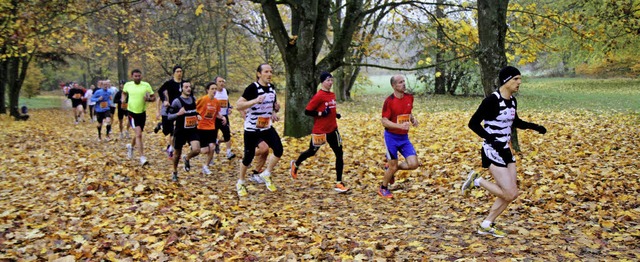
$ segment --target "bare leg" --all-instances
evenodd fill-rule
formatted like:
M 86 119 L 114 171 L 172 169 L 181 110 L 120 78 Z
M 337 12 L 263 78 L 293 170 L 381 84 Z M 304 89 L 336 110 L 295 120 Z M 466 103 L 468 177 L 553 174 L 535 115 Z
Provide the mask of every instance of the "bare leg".
M 519 194 L 517 186 L 516 168 L 515 163 L 509 163 L 506 168 L 491 165 L 489 169 L 497 183 L 495 184 L 485 180 L 481 180 L 480 185 L 481 186 L 486 189 L 494 195 L 498 197 L 492 206 L 488 216 L 485 220 L 493 222 L 508 206 L 511 202 L 515 200 Z

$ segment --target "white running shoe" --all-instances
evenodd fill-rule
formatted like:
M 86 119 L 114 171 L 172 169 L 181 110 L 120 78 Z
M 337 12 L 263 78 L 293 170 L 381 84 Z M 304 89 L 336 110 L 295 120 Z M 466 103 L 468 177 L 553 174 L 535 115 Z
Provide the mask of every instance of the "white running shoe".
M 248 178 L 249 181 L 260 184 L 264 184 L 266 182 L 257 174 L 251 174 L 253 175 L 249 175 Z
M 145 156 L 141 156 L 140 159 L 141 166 L 144 166 L 148 164 L 147 158 Z
M 212 173 L 209 169 L 207 165 L 203 165 L 202 170 L 202 172 L 206 175 L 211 175 Z

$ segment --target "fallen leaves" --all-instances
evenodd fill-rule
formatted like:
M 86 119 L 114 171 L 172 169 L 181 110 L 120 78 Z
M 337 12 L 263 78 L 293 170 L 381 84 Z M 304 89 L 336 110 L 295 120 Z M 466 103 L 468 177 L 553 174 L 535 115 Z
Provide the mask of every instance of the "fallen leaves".
M 544 124 L 550 132 L 543 136 L 527 130 L 519 133 L 523 152 L 516 155 L 518 165 L 520 196 L 497 221 L 510 235 L 504 240 L 475 235 L 476 226 L 486 214 L 494 198 L 485 190 L 473 190 L 467 198 L 458 192 L 467 171 L 474 169 L 489 180 L 491 176 L 480 168 L 479 148 L 481 140 L 465 127 L 472 111 L 431 112 L 417 106 L 415 113 L 422 124 L 409 132 L 422 166 L 417 171 L 397 173 L 394 199 L 380 199 L 375 192 L 384 172 L 384 147 L 378 107 L 360 107 L 355 103 L 339 105 L 344 117 L 339 122 L 345 153 L 344 182 L 353 189 L 347 194 L 335 194 L 332 188 L 335 181 L 334 154 L 327 146 L 301 165 L 298 180 L 288 178 L 288 163 L 308 147 L 308 138 L 283 138 L 285 153 L 272 176 L 280 191 L 273 193 L 258 184 L 248 184 L 249 196 L 240 200 L 234 191 L 239 159 L 215 158 L 214 175 L 206 176 L 198 172 L 204 158 L 193 159 L 191 172 L 180 172 L 181 183 L 170 182 L 171 165 L 162 151 L 165 139 L 145 130 L 146 152 L 152 166 L 141 168 L 135 160 L 126 160 L 123 140 L 97 143 L 94 125 L 86 123 L 74 127 L 63 110 L 35 110 L 30 121 L 16 122 L 1 117 L 0 146 L 0 259 L 68 261 L 85 260 L 241 260 L 252 261 L 341 260 L 345 261 L 416 260 L 505 260 L 509 259 L 572 260 L 638 260 L 640 207 L 638 203 L 640 146 L 637 115 L 623 114 L 544 112 L 520 112 L 522 118 Z M 234 153 L 242 152 L 240 125 L 232 114 Z M 283 125 L 275 124 L 281 133 Z

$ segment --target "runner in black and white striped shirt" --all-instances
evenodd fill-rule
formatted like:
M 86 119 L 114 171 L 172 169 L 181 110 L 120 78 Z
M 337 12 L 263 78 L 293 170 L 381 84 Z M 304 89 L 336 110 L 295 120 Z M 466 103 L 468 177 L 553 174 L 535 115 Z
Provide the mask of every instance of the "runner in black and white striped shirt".
M 274 156 L 269 162 L 266 170 L 259 175 L 265 182 L 267 189 L 271 191 L 277 190 L 270 177 L 271 172 L 283 154 L 283 147 L 279 136 L 276 131 L 272 126 L 272 121 L 277 121 L 278 119 L 276 114 L 277 110 L 276 89 L 271 83 L 271 79 L 273 71 L 269 64 L 261 64 L 257 69 L 257 81 L 251 84 L 245 89 L 243 94 L 236 103 L 237 110 L 246 110 L 246 115 L 244 125 L 244 154 L 242 164 L 240 168 L 239 179 L 236 185 L 238 196 L 244 196 L 248 193 L 244 185 L 246 172 L 254 157 L 256 147 L 261 140 L 266 142 L 273 151 Z
M 532 129 L 542 134 L 546 134 L 546 129 L 542 126 L 521 120 L 517 114 L 517 100 L 511 95 L 518 91 L 522 80 L 519 70 L 508 65 L 500 71 L 499 76 L 500 86 L 498 90 L 485 98 L 470 120 L 468 126 L 478 135 L 484 139 L 481 152 L 482 160 L 482 166 L 489 169 L 496 183 L 492 183 L 480 177 L 472 171 L 462 186 L 463 192 L 474 187 L 482 187 L 498 197 L 492 207 L 488 215 L 478 229 L 478 234 L 488 234 L 498 237 L 505 237 L 506 233 L 496 228 L 493 222 L 519 194 L 517 186 L 517 180 L 515 158 L 512 154 L 509 144 L 512 128 Z M 480 124 L 484 120 L 484 127 Z

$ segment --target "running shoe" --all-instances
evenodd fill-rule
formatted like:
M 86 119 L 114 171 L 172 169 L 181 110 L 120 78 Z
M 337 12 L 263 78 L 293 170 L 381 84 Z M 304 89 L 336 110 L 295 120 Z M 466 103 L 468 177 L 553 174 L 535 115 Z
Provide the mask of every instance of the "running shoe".
M 273 183 L 271 179 L 270 174 L 266 173 L 265 174 L 266 170 L 265 172 L 262 173 L 258 176 L 263 179 L 268 190 L 273 192 L 277 191 L 277 189 L 275 185 Z
M 235 158 L 236 155 L 234 153 L 228 152 L 227 155 L 227 159 L 230 160 L 234 158 Z
M 298 167 L 295 162 L 295 160 L 292 160 L 290 163 L 290 174 L 293 179 L 297 179 L 297 175 Z
M 478 231 L 477 232 L 482 235 L 492 235 L 492 236 L 501 238 L 506 236 L 507 235 L 504 231 L 500 230 L 495 227 L 495 223 L 492 223 L 489 228 L 484 228 L 481 226 L 478 227 Z
M 110 136 L 106 136 L 105 141 L 107 141 L 107 142 L 111 141 L 111 140 Z
M 133 149 L 131 144 L 126 144 L 127 154 L 127 158 L 130 159 L 133 157 Z
M 206 175 L 211 175 L 212 173 L 209 169 L 207 165 L 204 165 L 202 169 L 202 172 Z
M 141 166 L 144 166 L 148 164 L 148 161 L 146 157 L 145 156 L 141 156 L 140 159 Z
M 236 186 L 238 196 L 241 197 L 246 196 L 248 194 L 246 188 L 244 184 L 237 183 Z
M 167 145 L 166 149 L 165 150 L 166 155 L 167 153 L 168 158 L 173 158 L 173 151 L 171 145 Z
M 154 127 L 153 131 L 154 133 L 158 133 L 162 128 L 162 122 L 160 122 L 155 126 L 157 127 Z
M 255 183 L 259 184 L 263 184 L 266 182 L 258 175 L 260 174 L 250 174 L 252 175 L 248 175 L 248 180 Z
M 474 182 L 474 181 L 478 176 L 478 174 L 473 170 L 470 172 L 469 172 L 468 176 L 464 183 L 462 184 L 461 188 L 461 192 L 463 195 L 467 195 L 471 189 L 475 187 Z
M 381 185 L 378 191 L 378 193 L 381 197 L 388 198 L 393 198 L 393 196 L 391 192 L 388 188 L 383 188 Z
M 189 160 L 187 160 L 186 156 L 186 155 L 182 157 L 184 158 L 182 158 L 184 162 L 184 170 L 188 172 L 189 170 L 190 172 L 190 164 Z
M 130 137 L 130 135 L 128 131 L 127 130 L 125 134 L 127 139 L 131 138 Z
M 340 193 L 343 193 L 349 191 L 350 189 L 345 186 L 344 185 L 342 182 L 335 184 L 334 190 Z
M 178 173 L 176 172 L 172 172 L 172 178 L 171 178 L 173 182 L 178 182 Z

